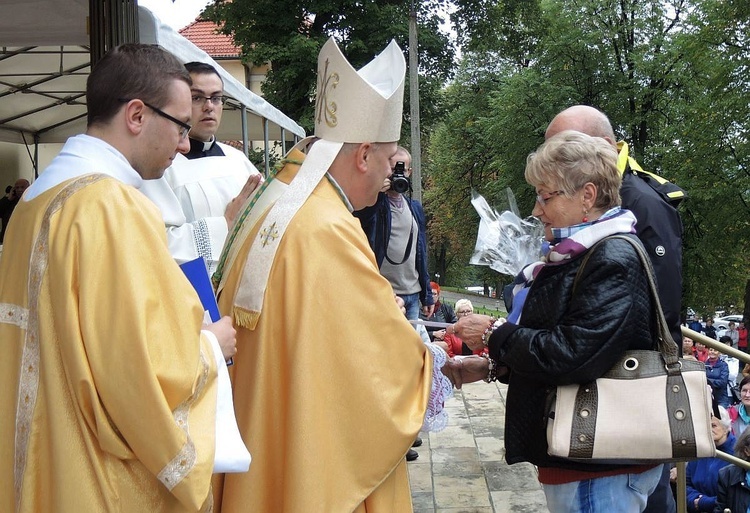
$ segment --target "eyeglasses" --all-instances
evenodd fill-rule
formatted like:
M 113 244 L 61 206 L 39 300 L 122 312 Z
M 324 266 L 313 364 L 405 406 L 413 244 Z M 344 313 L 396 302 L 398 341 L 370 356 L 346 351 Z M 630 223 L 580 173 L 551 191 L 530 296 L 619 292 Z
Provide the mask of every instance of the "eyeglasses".
M 462 311 L 456 311 L 457 315 L 469 314 L 474 313 L 470 310 L 466 310 Z
M 197 106 L 205 104 L 206 101 L 209 101 L 212 105 L 217 106 L 223 104 L 225 101 L 225 97 L 221 95 L 208 96 L 194 95 L 192 97 L 192 103 Z
M 536 196 L 536 200 L 541 206 L 545 206 L 551 199 L 564 193 L 564 191 L 558 190 L 559 191 L 554 191 L 546 193 L 538 193 Z M 546 198 L 542 195 L 547 195 Z
M 192 127 L 188 124 L 166 113 L 160 109 L 142 100 L 143 104 L 152 110 L 158 115 L 176 124 L 180 127 L 179 134 L 181 140 L 185 139 Z M 129 99 L 122 99 L 122 98 L 118 101 L 125 103 L 132 101 Z

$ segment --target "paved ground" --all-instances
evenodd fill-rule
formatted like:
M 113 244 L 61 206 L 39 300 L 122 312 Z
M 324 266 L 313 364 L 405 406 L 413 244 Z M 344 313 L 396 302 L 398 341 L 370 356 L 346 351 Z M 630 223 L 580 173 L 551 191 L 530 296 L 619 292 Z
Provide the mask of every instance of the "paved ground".
M 450 416 L 449 426 L 443 432 L 422 434 L 423 445 L 416 449 L 420 456 L 416 461 L 408 463 L 414 509 L 415 513 L 548 513 L 543 493 L 537 479 L 535 467 L 527 463 L 510 466 L 505 463 L 503 444 L 506 384 L 478 382 L 464 386 L 463 391 L 455 391 L 455 396 L 447 401 L 445 406 Z

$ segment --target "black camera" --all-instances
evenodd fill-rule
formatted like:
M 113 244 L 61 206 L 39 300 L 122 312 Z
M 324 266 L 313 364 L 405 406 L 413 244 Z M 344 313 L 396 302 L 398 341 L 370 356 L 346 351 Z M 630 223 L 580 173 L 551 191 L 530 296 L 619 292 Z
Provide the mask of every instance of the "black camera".
M 389 189 L 402 194 L 410 190 L 410 183 L 409 179 L 405 174 L 405 163 L 402 161 L 397 161 L 390 179 L 391 181 Z

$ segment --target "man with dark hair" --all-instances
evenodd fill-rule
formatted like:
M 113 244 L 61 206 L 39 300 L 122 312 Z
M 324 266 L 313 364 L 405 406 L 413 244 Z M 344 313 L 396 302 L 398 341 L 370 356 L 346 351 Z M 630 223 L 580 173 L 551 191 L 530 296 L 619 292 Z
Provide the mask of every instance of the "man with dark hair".
M 141 189 L 161 210 L 167 229 L 168 242 L 171 253 L 179 264 L 201 256 L 205 259 L 210 273 L 214 271 L 228 232 L 240 208 L 260 181 L 260 174 L 243 153 L 216 140 L 216 134 L 220 126 L 224 102 L 222 77 L 212 65 L 199 62 L 189 62 L 185 66 L 191 77 L 192 125 L 189 135 L 190 149 L 176 156 L 171 166 L 166 170 L 162 179 L 149 182 Z
M 195 292 L 167 251 L 163 223 L 157 209 L 136 189 L 146 180 L 159 178 L 179 149 L 186 149 L 191 114 L 190 77 L 176 57 L 155 46 L 130 44 L 115 48 L 97 63 L 87 81 L 88 124 L 86 133 L 70 138 L 61 152 L 28 190 L 15 211 L 0 267 L 0 336 L 4 351 L 0 363 L 0 427 L 0 511 L 23 513 L 46 511 L 98 511 L 198 512 L 211 509 L 210 482 L 215 463 L 217 379 L 225 358 L 235 354 L 235 332 L 228 317 L 203 329 L 204 312 Z

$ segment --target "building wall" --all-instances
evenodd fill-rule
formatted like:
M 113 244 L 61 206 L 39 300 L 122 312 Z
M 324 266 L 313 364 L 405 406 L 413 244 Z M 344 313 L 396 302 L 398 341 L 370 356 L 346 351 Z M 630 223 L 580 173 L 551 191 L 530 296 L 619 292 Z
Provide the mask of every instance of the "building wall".
M 0 188 L 3 194 L 7 185 L 12 185 L 18 178 L 25 178 L 31 182 L 34 182 L 34 168 L 31 160 L 35 151 L 33 145 L 26 147 L 26 145 L 0 142 Z M 38 149 L 39 167 L 39 172 L 43 171 L 62 148 L 63 144 L 40 144 Z

